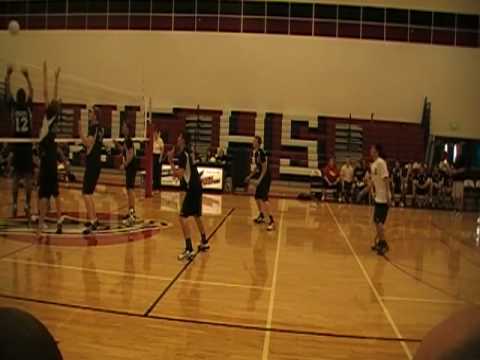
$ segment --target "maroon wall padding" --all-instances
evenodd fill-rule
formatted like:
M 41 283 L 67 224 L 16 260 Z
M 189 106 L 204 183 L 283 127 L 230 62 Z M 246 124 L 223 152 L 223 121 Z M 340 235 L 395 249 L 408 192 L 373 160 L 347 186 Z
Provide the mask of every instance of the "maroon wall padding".
M 130 129 L 133 130 L 133 134 L 130 135 L 133 137 L 141 137 L 145 135 L 143 134 L 137 134 L 136 129 L 136 119 L 137 115 L 136 113 L 140 111 L 140 107 L 136 106 L 125 106 L 125 109 L 119 109 L 125 112 L 125 118 L 129 124 L 130 125 Z
M 276 179 L 279 175 L 280 160 L 280 156 L 282 149 L 281 141 L 282 131 L 282 124 L 283 118 L 282 114 L 278 113 L 268 114 L 268 121 L 270 121 L 272 139 L 269 141 L 271 146 L 270 152 L 271 166 L 272 176 Z
M 117 110 L 117 106 L 113 105 L 96 105 L 97 111 L 97 118 L 99 122 L 100 125 L 105 129 L 111 129 L 112 127 L 112 115 L 113 111 Z M 79 109 L 75 111 L 75 116 L 80 116 L 80 108 L 77 108 Z M 74 129 L 74 134 L 77 134 L 78 129 L 76 123 Z M 107 130 L 107 134 L 109 133 Z M 110 135 L 111 137 L 111 133 L 110 131 Z
M 397 159 L 401 161 L 423 161 L 425 152 L 424 135 L 423 129 L 420 124 L 408 123 L 380 120 L 366 120 L 343 118 L 327 118 L 327 142 L 326 147 L 328 156 L 335 156 L 335 123 L 349 123 L 353 125 L 357 125 L 363 127 L 363 153 L 365 157 L 369 157 L 369 146 L 376 143 L 383 145 L 386 159 Z
M 178 135 L 185 127 L 185 121 L 177 118 L 173 113 L 152 113 L 152 122 L 155 129 L 160 129 L 165 145 L 170 144 L 174 144 Z
M 211 143 L 212 147 L 218 147 L 220 139 L 220 119 L 223 113 L 221 110 L 209 109 L 180 108 L 176 108 L 174 111 L 174 115 L 178 121 L 182 123 L 182 128 L 178 128 L 175 133 L 177 134 L 174 139 L 176 142 L 176 137 L 180 131 L 184 130 L 186 119 L 187 117 L 206 116 L 211 117 L 212 121 L 212 136 Z
M 229 135 L 251 136 L 255 136 L 255 120 L 257 116 L 255 112 L 243 112 L 236 112 L 233 116 L 233 120 L 234 124 L 230 127 L 230 119 L 228 119 L 229 127 Z

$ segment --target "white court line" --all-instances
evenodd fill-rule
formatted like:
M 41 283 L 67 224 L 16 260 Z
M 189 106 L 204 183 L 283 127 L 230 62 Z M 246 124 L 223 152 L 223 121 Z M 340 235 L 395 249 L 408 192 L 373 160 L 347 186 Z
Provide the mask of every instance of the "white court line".
M 417 298 L 399 297 L 389 296 L 385 296 L 381 299 L 387 301 L 394 301 L 415 302 L 423 303 L 440 304 L 466 304 L 466 302 L 459 300 L 447 300 L 435 299 Z
M 2 258 L 1 261 L 20 264 L 40 266 L 61 269 L 95 273 L 97 274 L 112 275 L 122 277 L 130 277 L 162 281 L 170 281 L 174 278 L 137 273 L 130 273 L 112 270 L 94 269 L 67 265 L 55 264 L 18 259 L 8 258 Z M 272 289 L 268 287 L 255 286 L 239 284 L 218 282 L 203 281 L 184 279 L 179 279 L 178 283 L 195 283 L 203 285 L 238 288 L 253 289 L 257 289 L 266 291 L 270 291 Z
M 269 329 L 271 329 L 275 297 L 277 277 L 279 261 L 281 243 L 281 239 L 283 228 L 283 220 L 285 211 L 285 201 L 283 198 L 282 203 L 282 210 L 279 221 L 279 225 L 277 230 L 277 246 L 272 277 L 272 282 L 269 303 L 266 325 L 267 330 L 265 334 L 262 356 L 262 360 L 267 360 L 269 355 L 270 347 L 270 341 L 271 333 Z
M 343 229 L 338 221 L 329 204 L 326 203 L 328 209 L 331 215 L 340 231 L 346 242 L 349 248 L 357 262 L 365 278 L 376 298 L 381 307 L 397 338 L 401 339 L 402 336 L 393 319 L 390 313 L 372 282 L 364 266 Z M 400 341 L 401 344 L 409 360 L 412 360 L 412 355 L 408 347 L 404 341 Z

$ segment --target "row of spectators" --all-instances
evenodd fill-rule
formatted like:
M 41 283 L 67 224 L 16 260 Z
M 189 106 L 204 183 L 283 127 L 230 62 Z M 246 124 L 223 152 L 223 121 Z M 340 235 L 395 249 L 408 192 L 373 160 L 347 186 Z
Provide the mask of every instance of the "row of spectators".
M 463 207 L 463 194 L 465 185 L 480 189 L 480 180 L 466 179 L 464 165 L 461 160 L 452 165 L 446 159 L 431 168 L 427 164 L 415 162 L 402 163 L 398 161 L 388 162 L 393 201 L 396 206 L 430 207 L 437 208 L 451 207 L 457 205 L 459 209 Z M 365 203 L 371 201 L 368 184 L 370 180 L 370 168 L 367 160 L 354 161 L 347 159 L 339 168 L 334 158 L 330 158 L 327 165 L 321 170 L 315 171 L 312 175 L 312 191 L 320 196 L 322 200 L 329 198 L 341 202 Z

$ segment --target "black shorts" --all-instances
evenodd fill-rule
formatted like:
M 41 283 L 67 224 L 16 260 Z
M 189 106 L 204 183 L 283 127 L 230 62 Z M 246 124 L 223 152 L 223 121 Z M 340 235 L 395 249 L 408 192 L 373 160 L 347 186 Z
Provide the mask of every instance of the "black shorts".
M 269 177 L 264 177 L 257 185 L 255 193 L 255 198 L 256 200 L 260 200 L 267 201 L 269 197 L 269 194 L 271 182 L 271 178 Z
M 191 216 L 198 217 L 202 216 L 202 189 L 194 189 L 186 191 L 184 199 L 182 205 L 180 213 L 180 217 L 186 218 Z
M 374 223 L 377 224 L 384 224 L 387 218 L 388 212 L 388 205 L 383 203 L 379 203 L 375 202 L 374 209 Z
M 57 198 L 59 194 L 58 176 L 56 171 L 42 171 L 41 169 L 39 176 L 39 186 L 38 195 L 39 199 L 48 199 L 52 197 Z
M 84 174 L 83 183 L 82 194 L 85 195 L 92 195 L 95 191 L 96 185 L 97 185 L 101 170 L 101 167 L 91 167 L 87 166 Z
M 13 166 L 15 170 L 15 177 L 27 177 L 32 176 L 33 172 L 33 149 L 31 144 L 15 144 L 13 152 Z
M 125 172 L 126 189 L 129 190 L 131 190 L 135 188 L 136 179 L 136 175 L 137 171 L 135 167 L 128 167 Z

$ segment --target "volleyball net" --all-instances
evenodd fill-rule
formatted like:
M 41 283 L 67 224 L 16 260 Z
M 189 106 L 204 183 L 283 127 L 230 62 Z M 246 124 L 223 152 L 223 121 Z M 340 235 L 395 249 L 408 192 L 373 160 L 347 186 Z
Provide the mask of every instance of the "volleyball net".
M 104 146 L 102 159 L 104 167 L 117 168 L 119 163 L 114 142 L 123 140 L 122 125 L 127 122 L 138 158 L 140 169 L 146 173 L 145 180 L 146 195 L 151 194 L 151 185 L 149 180 L 152 169 L 153 148 L 150 127 L 150 98 L 143 93 L 126 90 L 91 81 L 67 72 L 62 68 L 58 83 L 58 98 L 60 102 L 59 120 L 57 124 L 56 142 L 62 146 L 74 166 L 84 164 L 84 149 L 81 144 L 80 131 L 87 132 L 89 125 L 89 110 L 95 110 L 98 121 L 105 131 L 104 136 Z M 35 144 L 39 142 L 39 135 L 46 109 L 43 92 L 43 64 L 13 64 L 0 57 L 0 144 L 2 148 L 10 144 L 21 143 L 31 143 Z M 14 137 L 14 127 L 11 107 L 6 96 L 7 92 L 5 81 L 6 72 L 9 65 L 13 65 L 14 71 L 10 78 L 10 93 L 14 100 L 18 89 L 23 88 L 28 93 L 27 81 L 22 74 L 21 69 L 27 69 L 33 88 L 32 123 L 32 138 L 22 138 Z M 48 91 L 49 97 L 53 98 L 55 71 L 54 67 L 49 67 L 47 73 Z

